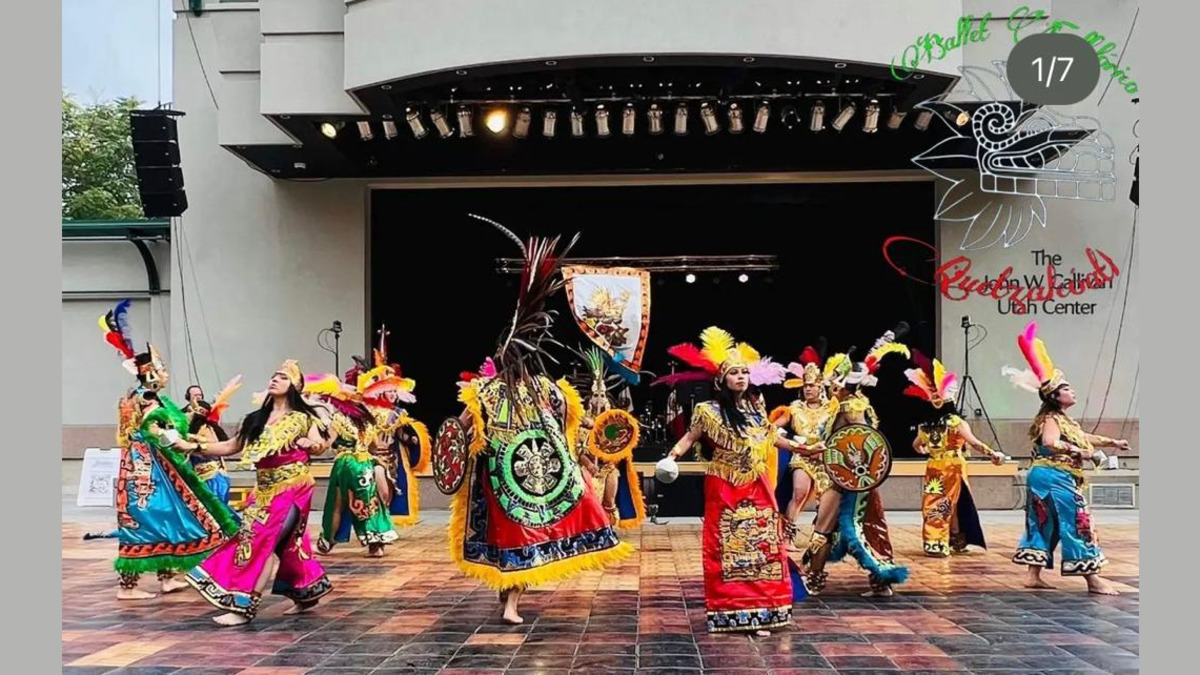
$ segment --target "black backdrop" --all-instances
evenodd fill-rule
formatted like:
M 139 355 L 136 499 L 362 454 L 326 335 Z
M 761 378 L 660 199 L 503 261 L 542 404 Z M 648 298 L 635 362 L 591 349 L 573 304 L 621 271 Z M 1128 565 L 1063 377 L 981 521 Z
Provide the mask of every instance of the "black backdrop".
M 434 429 L 443 417 L 459 413 L 455 383 L 461 370 L 474 370 L 493 349 L 511 314 L 516 295 L 515 277 L 497 274 L 495 259 L 520 257 L 516 247 L 493 228 L 464 215 L 469 211 L 494 219 L 521 236 L 582 233 L 573 257 L 768 254 L 778 256 L 778 272 L 751 273 L 747 283 L 738 282 L 738 272 L 698 273 L 696 283 L 686 284 L 683 273 L 652 274 L 652 317 L 643 368 L 661 374 L 671 369 L 665 349 L 682 341 L 697 341 L 701 329 L 716 324 L 784 364 L 796 358 L 803 347 L 826 335 L 831 353 L 857 345 L 859 359 L 882 332 L 903 319 L 913 326 L 906 343 L 932 355 L 936 333 L 934 288 L 902 280 L 882 258 L 881 245 L 888 236 L 905 235 L 933 242 L 933 183 L 911 183 L 408 190 L 376 190 L 371 193 L 371 332 L 385 321 L 391 331 L 390 352 L 417 385 L 414 413 Z M 904 361 L 891 358 L 870 395 L 897 456 L 912 456 L 910 430 L 923 404 L 902 397 Z M 568 313 L 564 293 L 551 306 L 560 311 L 555 336 L 574 347 L 586 341 Z M 648 403 L 661 412 L 668 391 L 644 382 L 632 392 L 638 412 Z M 775 386 L 766 392 L 768 406 L 785 403 L 793 392 Z M 915 274 L 914 265 L 932 264 L 918 260 L 904 263 Z

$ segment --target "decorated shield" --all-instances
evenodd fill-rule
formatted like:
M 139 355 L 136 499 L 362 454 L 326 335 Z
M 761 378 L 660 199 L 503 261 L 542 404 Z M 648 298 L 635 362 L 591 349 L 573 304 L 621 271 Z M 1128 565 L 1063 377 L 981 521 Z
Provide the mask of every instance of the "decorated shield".
M 588 436 L 588 450 L 601 461 L 611 463 L 630 458 L 638 441 L 639 429 L 637 421 L 630 413 L 619 409 L 610 409 L 597 416 L 592 429 Z
M 832 434 L 825 444 L 824 462 L 827 473 L 836 487 L 851 492 L 863 492 L 876 488 L 884 482 L 890 473 L 892 458 L 891 449 L 885 437 L 878 430 L 866 425 L 854 424 L 843 427 Z
M 459 419 L 451 417 L 443 421 L 436 436 L 432 453 L 432 471 L 435 485 L 443 494 L 452 495 L 461 487 L 467 470 L 468 445 L 466 432 Z

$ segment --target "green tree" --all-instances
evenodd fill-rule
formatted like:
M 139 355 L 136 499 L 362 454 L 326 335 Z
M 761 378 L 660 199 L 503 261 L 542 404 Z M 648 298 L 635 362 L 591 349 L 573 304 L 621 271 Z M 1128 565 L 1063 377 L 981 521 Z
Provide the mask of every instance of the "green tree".
M 137 184 L 130 129 L 129 112 L 139 107 L 140 102 L 131 98 L 85 106 L 80 104 L 64 91 L 62 99 L 62 214 L 64 219 L 135 219 L 143 217 Z

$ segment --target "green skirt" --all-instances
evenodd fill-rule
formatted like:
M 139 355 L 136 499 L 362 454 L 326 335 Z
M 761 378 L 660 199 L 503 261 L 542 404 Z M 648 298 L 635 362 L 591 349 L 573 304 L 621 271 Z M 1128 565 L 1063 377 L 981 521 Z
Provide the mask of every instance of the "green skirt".
M 337 458 L 331 471 L 323 515 L 321 542 L 319 546 L 324 549 L 331 548 L 334 542 L 348 542 L 352 527 L 362 545 L 385 544 L 398 540 L 398 534 L 393 526 L 388 509 L 383 508 L 374 477 L 375 460 L 348 453 Z

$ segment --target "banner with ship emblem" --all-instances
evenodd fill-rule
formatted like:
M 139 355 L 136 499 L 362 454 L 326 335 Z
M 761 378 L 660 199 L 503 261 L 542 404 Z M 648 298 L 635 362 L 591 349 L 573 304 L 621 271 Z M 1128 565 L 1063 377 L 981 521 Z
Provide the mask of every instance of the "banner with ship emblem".
M 637 384 L 647 338 L 650 315 L 650 274 L 647 270 L 619 267 L 564 266 L 562 270 L 571 311 L 579 327 L 605 354 L 611 368 L 631 383 Z

